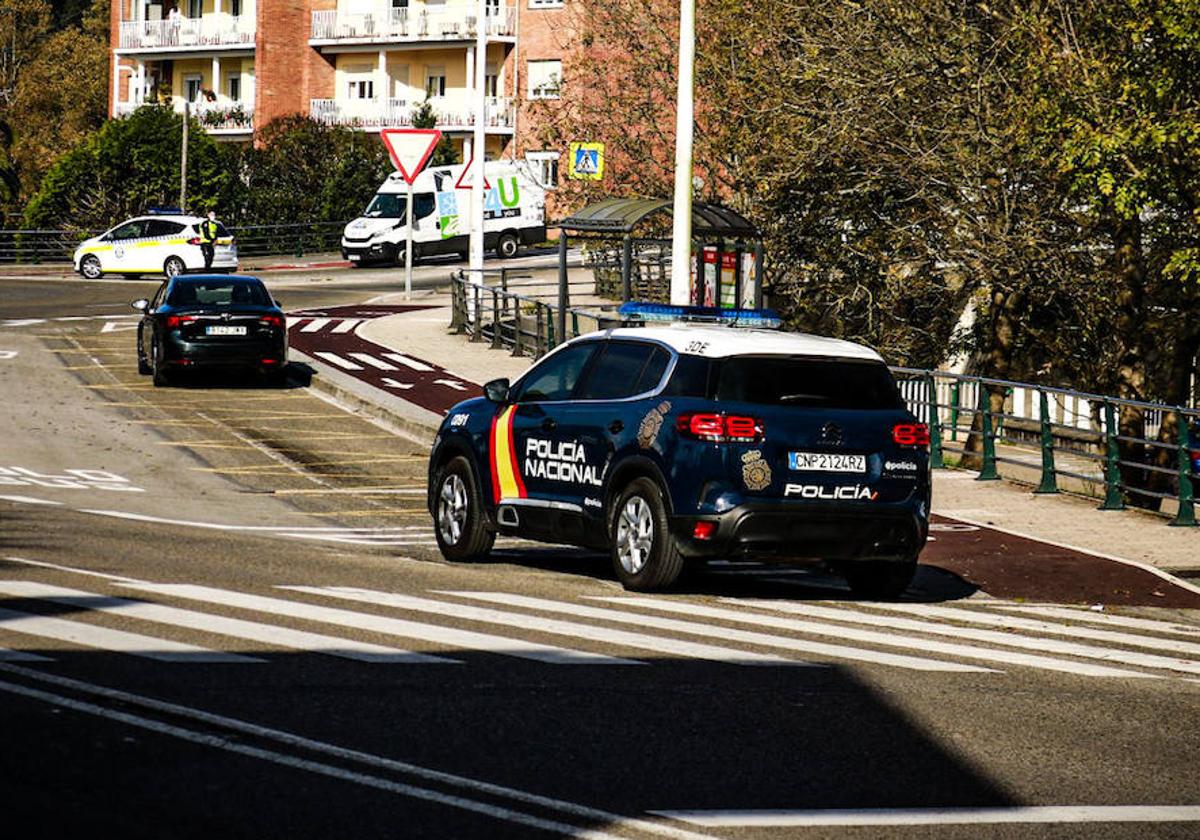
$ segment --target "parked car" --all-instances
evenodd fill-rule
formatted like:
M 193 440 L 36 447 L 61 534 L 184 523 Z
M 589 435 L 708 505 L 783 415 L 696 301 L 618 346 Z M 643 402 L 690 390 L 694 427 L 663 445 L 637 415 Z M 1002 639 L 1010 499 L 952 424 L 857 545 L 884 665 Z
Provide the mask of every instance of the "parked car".
M 487 383 L 484 396 L 455 405 L 441 425 L 430 457 L 428 506 L 442 554 L 453 561 L 487 556 L 497 534 L 608 550 L 616 576 L 630 590 L 668 588 L 687 561 L 725 556 L 824 561 L 845 576 L 854 591 L 868 597 L 894 598 L 906 590 L 927 537 L 931 494 L 927 427 L 906 409 L 887 366 L 874 350 L 849 342 L 813 336 L 715 326 L 676 325 L 620 328 L 579 337 L 550 352 L 513 384 L 503 379 Z
M 137 329 L 137 360 L 139 373 L 152 375 L 155 386 L 167 385 L 175 373 L 203 369 L 254 370 L 271 380 L 282 381 L 287 360 L 286 316 L 258 278 L 246 276 L 204 275 L 177 275 L 164 282 L 151 299 L 134 301 L 131 306 L 144 314 Z
M 130 277 L 145 274 L 162 274 L 169 278 L 183 273 L 205 269 L 203 254 L 200 247 L 199 224 L 204 220 L 199 216 L 163 214 L 136 217 L 80 244 L 73 254 L 74 269 L 86 279 L 95 280 L 106 274 L 122 274 Z M 217 272 L 231 272 L 237 270 L 238 258 L 234 236 L 218 221 L 218 238 L 214 247 L 214 259 L 210 270 Z

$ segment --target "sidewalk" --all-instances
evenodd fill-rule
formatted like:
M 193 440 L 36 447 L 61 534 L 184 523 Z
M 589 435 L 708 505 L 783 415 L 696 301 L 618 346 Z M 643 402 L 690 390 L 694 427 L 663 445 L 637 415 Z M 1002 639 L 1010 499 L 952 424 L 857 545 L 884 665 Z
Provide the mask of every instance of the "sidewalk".
M 1137 511 L 1098 511 L 1096 500 L 1062 494 L 1054 496 L 1034 496 L 1030 487 L 1003 481 L 975 482 L 976 473 L 959 470 L 935 471 L 933 513 L 1114 559 L 1134 561 L 1171 572 L 1200 571 L 1200 528 L 1169 528 L 1166 519 Z M 443 366 L 462 380 L 478 386 L 497 377 L 518 378 L 534 361 L 531 356 L 513 357 L 508 349 L 491 349 L 486 342 L 471 342 L 467 335 L 457 335 L 449 328 L 451 312 L 449 290 L 414 294 L 410 302 L 430 308 L 368 320 L 357 328 L 358 335 L 385 348 Z M 436 430 L 435 414 L 424 411 L 419 414 L 400 412 L 398 425 L 411 434 L 431 439 Z M 354 388 L 352 402 L 396 405 L 403 402 L 402 396 L 362 386 Z M 541 276 L 518 291 L 553 302 L 557 289 Z M 311 363 L 318 372 L 312 381 L 345 379 L 340 372 L 318 362 Z M 602 299 L 572 291 L 572 306 L 599 304 Z M 374 303 L 405 304 L 402 293 L 377 299 Z M 581 289 L 583 269 L 574 269 L 573 289 Z

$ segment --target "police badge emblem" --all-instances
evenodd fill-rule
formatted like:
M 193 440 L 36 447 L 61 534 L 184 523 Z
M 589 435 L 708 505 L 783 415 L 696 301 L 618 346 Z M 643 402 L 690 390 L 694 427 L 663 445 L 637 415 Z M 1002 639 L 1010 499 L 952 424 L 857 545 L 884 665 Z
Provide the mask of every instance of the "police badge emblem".
M 763 458 L 760 450 L 753 450 L 744 453 L 741 457 L 743 464 L 743 481 L 748 489 L 756 491 L 763 490 L 770 485 L 772 478 L 771 470 L 768 464 Z
M 648 413 L 640 423 L 637 436 L 638 443 L 643 448 L 651 448 L 661 429 L 666 414 L 670 411 L 671 403 L 664 401 Z

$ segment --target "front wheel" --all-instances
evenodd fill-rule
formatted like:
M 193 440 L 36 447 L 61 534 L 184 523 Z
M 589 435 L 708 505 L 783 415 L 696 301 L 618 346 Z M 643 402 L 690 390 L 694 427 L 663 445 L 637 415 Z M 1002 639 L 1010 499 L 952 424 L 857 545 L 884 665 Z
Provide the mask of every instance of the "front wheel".
M 483 511 L 481 495 L 469 463 L 463 456 L 453 458 L 437 474 L 434 519 L 436 541 L 443 556 L 449 561 L 475 561 L 485 559 L 493 546 L 495 535 L 487 529 Z
M 183 274 L 186 270 L 186 266 L 182 259 L 173 255 L 167 259 L 164 264 L 164 275 L 168 278 L 172 278 L 178 275 Z
M 913 580 L 917 566 L 916 558 L 910 560 L 890 561 L 864 561 L 847 563 L 841 571 L 855 596 L 869 600 L 890 601 L 898 600 L 905 592 Z
M 666 507 L 661 491 L 655 482 L 646 478 L 640 478 L 631 482 L 619 496 L 613 510 L 611 522 L 612 559 L 616 575 L 627 590 L 648 591 L 665 589 L 675 582 L 682 570 L 684 560 L 669 529 Z
M 95 255 L 87 255 L 81 260 L 80 267 L 80 272 L 84 278 L 91 280 L 99 279 L 103 273 L 100 261 Z

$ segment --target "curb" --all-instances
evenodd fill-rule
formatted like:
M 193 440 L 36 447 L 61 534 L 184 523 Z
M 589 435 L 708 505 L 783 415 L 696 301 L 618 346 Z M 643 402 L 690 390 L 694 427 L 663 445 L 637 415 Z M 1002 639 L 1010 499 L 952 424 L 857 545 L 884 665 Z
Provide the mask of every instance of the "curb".
M 440 415 L 363 383 L 299 351 L 288 348 L 288 362 L 306 365 L 314 372 L 307 387 L 358 414 L 379 422 L 395 432 L 420 444 L 430 445 L 444 418 Z

